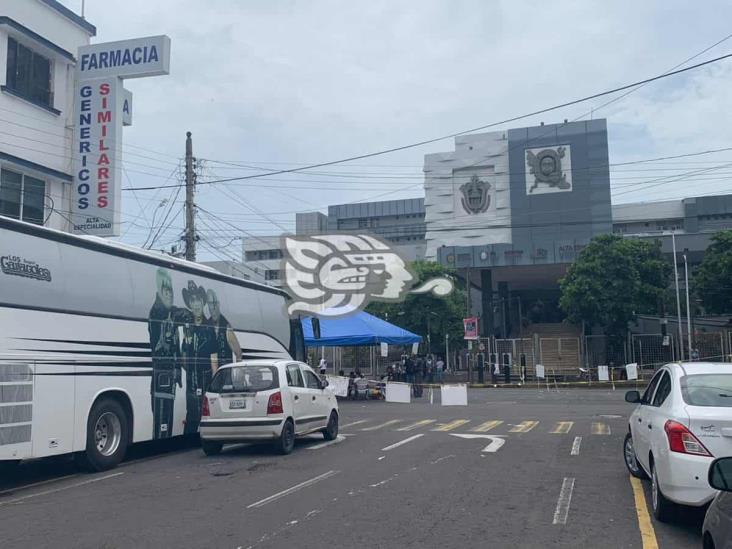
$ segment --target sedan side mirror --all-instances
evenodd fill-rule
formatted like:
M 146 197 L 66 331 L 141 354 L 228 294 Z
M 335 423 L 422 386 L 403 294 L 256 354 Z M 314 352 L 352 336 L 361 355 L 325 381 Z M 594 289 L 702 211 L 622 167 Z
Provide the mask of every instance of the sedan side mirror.
M 708 482 L 711 487 L 717 490 L 728 492 L 732 492 L 732 457 L 717 458 L 710 466 L 708 474 Z
M 321 389 L 324 389 L 329 386 L 329 383 L 327 379 L 322 379 L 321 382 Z
M 625 393 L 625 401 L 631 403 L 640 403 L 641 399 L 640 392 L 636 390 L 632 390 Z

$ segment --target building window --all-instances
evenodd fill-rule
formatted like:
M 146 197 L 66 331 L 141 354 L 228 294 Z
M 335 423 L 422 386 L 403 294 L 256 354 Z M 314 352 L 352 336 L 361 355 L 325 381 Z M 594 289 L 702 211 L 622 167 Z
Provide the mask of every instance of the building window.
M 29 100 L 48 107 L 52 107 L 53 99 L 51 88 L 51 61 L 47 58 L 18 43 L 14 38 L 8 37 L 8 44 L 6 86 Z
M 32 223 L 43 225 L 44 219 L 45 181 L 4 169 L 0 171 L 0 215 L 10 217 Z
M 280 270 L 268 270 L 266 271 L 265 272 L 265 280 L 270 281 L 276 280 L 280 280 L 281 276 L 280 275 Z
M 368 219 L 364 218 L 359 218 L 358 221 L 358 228 L 367 228 L 368 226 Z

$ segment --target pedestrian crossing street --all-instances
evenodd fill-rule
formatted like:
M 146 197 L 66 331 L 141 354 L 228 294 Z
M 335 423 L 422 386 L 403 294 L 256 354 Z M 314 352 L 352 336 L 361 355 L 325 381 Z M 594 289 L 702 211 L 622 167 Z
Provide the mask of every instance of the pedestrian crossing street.
M 363 419 L 340 425 L 341 431 L 361 431 L 365 432 L 382 431 L 410 432 L 420 430 L 438 432 L 448 432 L 458 430 L 462 432 L 477 433 L 490 433 L 505 432 L 515 434 L 522 434 L 532 432 L 544 432 L 554 435 L 564 435 L 572 433 L 581 433 L 589 431 L 590 435 L 605 436 L 613 434 L 609 423 L 602 421 L 589 421 L 581 422 L 565 420 L 553 422 L 543 422 L 536 420 L 523 420 L 519 422 L 513 422 L 496 419 L 481 420 L 463 419 L 456 419 L 440 422 L 436 419 L 405 420 L 401 419 L 377 420 Z

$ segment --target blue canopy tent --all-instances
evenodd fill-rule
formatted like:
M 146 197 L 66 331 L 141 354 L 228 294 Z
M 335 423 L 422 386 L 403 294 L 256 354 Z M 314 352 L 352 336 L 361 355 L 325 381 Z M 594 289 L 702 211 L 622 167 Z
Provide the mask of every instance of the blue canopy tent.
M 356 346 L 377 345 L 381 343 L 386 343 L 396 345 L 406 345 L 421 342 L 422 337 L 392 324 L 363 311 L 359 311 L 348 316 L 333 318 L 320 318 L 320 338 L 316 339 L 313 334 L 312 319 L 308 317 L 302 320 L 303 331 L 306 346 L 311 347 L 338 346 Z

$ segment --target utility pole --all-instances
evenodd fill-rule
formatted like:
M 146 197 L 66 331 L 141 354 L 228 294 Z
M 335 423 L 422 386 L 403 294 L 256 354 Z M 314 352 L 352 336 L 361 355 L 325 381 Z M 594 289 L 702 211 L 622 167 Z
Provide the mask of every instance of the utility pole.
M 675 237 L 675 233 L 672 231 L 672 246 L 674 270 L 675 287 L 677 310 L 677 316 L 678 334 L 679 340 L 678 344 L 679 354 L 679 361 L 683 363 L 684 357 L 683 332 L 681 317 L 681 311 L 679 290 L 678 277 L 678 270 Z
M 692 360 L 692 350 L 693 346 L 692 341 L 691 314 L 690 306 L 689 289 L 688 266 L 687 255 L 683 254 L 684 263 L 685 279 L 686 309 L 687 307 L 687 320 L 688 342 L 688 348 L 689 360 Z
M 186 214 L 185 237 L 185 259 L 189 261 L 196 261 L 196 255 L 195 213 L 194 208 L 195 173 L 193 167 L 193 158 L 191 132 L 186 132 L 185 162 L 186 198 L 185 202 Z

